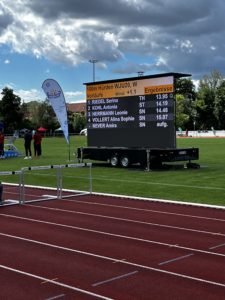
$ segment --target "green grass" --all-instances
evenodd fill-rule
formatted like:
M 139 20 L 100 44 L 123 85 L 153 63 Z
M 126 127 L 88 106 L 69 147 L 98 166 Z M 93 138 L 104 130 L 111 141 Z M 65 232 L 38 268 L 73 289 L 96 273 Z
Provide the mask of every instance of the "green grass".
M 225 206 L 225 139 L 219 138 L 184 138 L 177 140 L 177 147 L 198 147 L 200 151 L 200 169 L 189 169 L 154 171 L 147 172 L 136 168 L 125 169 L 109 167 L 106 163 L 95 163 L 92 170 L 93 182 L 93 191 L 117 194 L 166 199 L 180 201 L 202 203 Z M 63 164 L 68 163 L 69 157 L 69 150 L 64 138 L 44 138 L 42 143 L 43 155 L 39 158 L 24 161 L 23 157 L 0 160 L 0 171 L 7 171 L 20 170 L 20 168 L 26 166 L 58 164 Z M 87 170 L 75 169 L 64 169 L 63 187 L 67 188 L 86 189 L 88 185 L 87 178 Z M 52 169 L 50 173 L 43 171 L 35 173 L 27 173 L 26 178 L 26 183 L 38 185 L 55 186 L 55 171 Z M 86 146 L 86 138 L 82 136 L 71 137 L 70 154 L 71 162 L 77 162 L 74 154 L 76 147 Z M 17 175 L 13 176 L 2 176 L 2 181 L 18 182 Z M 23 139 L 19 139 L 14 143 L 20 151 L 24 152 Z

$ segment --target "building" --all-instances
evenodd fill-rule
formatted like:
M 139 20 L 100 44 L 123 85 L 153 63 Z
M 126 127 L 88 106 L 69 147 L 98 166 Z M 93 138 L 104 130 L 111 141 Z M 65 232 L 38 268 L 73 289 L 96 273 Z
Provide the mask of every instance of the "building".
M 86 102 L 81 102 L 77 103 L 69 103 L 65 104 L 67 105 L 67 110 L 73 113 L 79 113 L 85 115 L 86 113 Z

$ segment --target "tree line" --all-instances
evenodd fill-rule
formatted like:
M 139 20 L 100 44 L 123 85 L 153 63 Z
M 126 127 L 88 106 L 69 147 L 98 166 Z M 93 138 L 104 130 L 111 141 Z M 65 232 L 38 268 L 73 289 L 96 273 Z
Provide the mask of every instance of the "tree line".
M 219 130 L 225 129 L 225 80 L 220 72 L 214 69 L 210 74 L 203 76 L 199 83 L 198 89 L 196 89 L 192 80 L 184 78 L 177 80 L 176 85 L 176 126 L 184 129 L 191 130 L 207 130 L 213 128 Z
M 200 79 L 198 88 L 197 89 L 191 79 L 183 78 L 177 79 L 175 83 L 176 101 L 176 128 L 180 128 L 188 130 L 208 130 L 212 128 L 219 130 L 225 129 L 225 80 L 220 72 L 214 69 L 210 74 L 205 75 Z M 1 93 L 2 97 L 0 101 L 0 122 L 4 122 L 5 133 L 11 134 L 16 130 L 24 128 L 31 129 L 35 129 L 39 127 L 43 127 L 48 129 L 48 132 L 53 132 L 60 126 L 53 110 L 51 106 L 47 100 L 40 102 L 34 100 L 27 103 L 22 102 L 21 98 L 17 95 L 15 95 L 13 90 L 5 86 Z M 85 116 L 79 113 L 68 112 L 69 133 L 79 133 L 86 125 L 86 120 Z
M 1 91 L 2 97 L 0 101 L 0 122 L 4 124 L 4 132 L 8 134 L 12 134 L 16 131 L 24 128 L 32 130 L 41 127 L 48 129 L 48 134 L 54 133 L 54 131 L 60 127 L 60 125 L 50 104 L 47 100 L 41 102 L 33 100 L 27 103 L 22 102 L 21 98 L 14 94 L 13 90 L 7 87 L 6 87 Z M 75 113 L 68 111 L 68 115 L 69 133 L 79 133 L 86 125 L 86 118 L 83 114 Z

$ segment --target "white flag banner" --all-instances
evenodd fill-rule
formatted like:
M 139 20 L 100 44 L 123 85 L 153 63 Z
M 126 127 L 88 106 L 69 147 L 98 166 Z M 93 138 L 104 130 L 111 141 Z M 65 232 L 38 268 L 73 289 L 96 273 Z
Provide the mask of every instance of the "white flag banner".
M 61 127 L 68 145 L 69 143 L 68 122 L 66 104 L 63 92 L 58 82 L 53 79 L 47 79 L 43 82 L 42 87 L 56 115 Z

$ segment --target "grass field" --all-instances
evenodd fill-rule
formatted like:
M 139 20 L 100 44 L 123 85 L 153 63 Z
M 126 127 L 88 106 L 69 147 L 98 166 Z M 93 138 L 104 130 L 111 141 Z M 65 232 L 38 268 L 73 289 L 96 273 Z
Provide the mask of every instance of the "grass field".
M 177 147 L 198 147 L 200 152 L 200 169 L 177 169 L 147 172 L 141 169 L 135 168 L 125 169 L 109 167 L 106 163 L 94 163 L 92 171 L 93 183 L 93 191 L 117 194 L 156 198 L 180 201 L 211 204 L 225 206 L 225 139 L 221 138 L 181 138 L 177 140 Z M 0 160 L 0 171 L 15 171 L 25 166 L 61 164 L 68 163 L 70 157 L 71 162 L 77 162 L 74 153 L 77 147 L 86 146 L 86 137 L 82 136 L 71 137 L 70 150 L 69 150 L 64 138 L 44 138 L 42 143 L 43 153 L 42 157 L 24 161 L 23 157 Z M 77 189 L 87 189 L 87 170 L 77 169 L 67 169 L 63 171 L 64 173 L 63 184 L 64 188 Z M 38 172 L 26 175 L 26 183 L 37 185 L 55 186 L 55 180 L 54 169 L 48 174 L 44 172 Z M 2 176 L 1 181 L 18 182 L 17 174 L 12 176 Z M 18 139 L 15 143 L 16 147 L 22 152 L 24 152 L 23 139 Z

